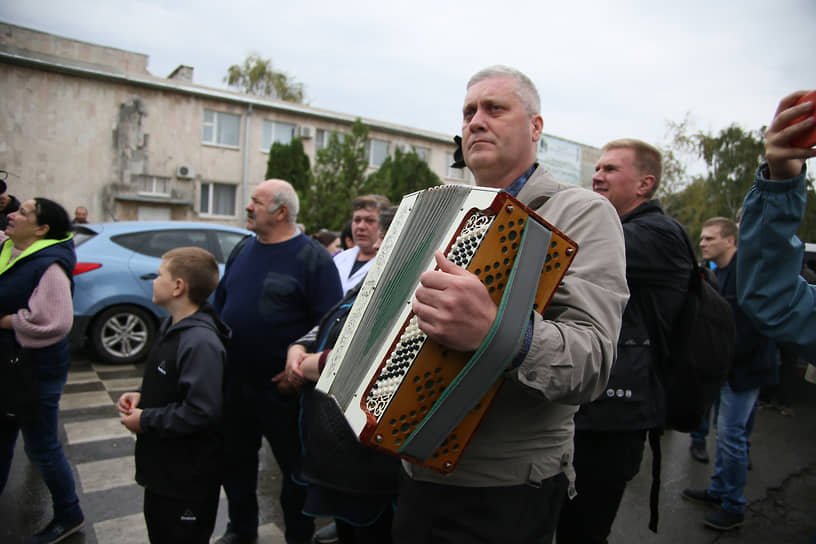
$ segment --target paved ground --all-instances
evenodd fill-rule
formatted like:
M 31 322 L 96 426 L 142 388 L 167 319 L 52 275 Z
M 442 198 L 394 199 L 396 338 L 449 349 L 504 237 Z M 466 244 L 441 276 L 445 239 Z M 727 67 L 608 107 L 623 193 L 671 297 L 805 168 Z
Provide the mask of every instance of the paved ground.
M 664 464 L 663 468 L 659 534 L 652 533 L 647 529 L 651 455 L 646 453 L 642 470 L 627 491 L 610 540 L 614 544 L 634 542 L 687 544 L 715 542 L 806 544 L 810 535 L 816 535 L 816 387 L 800 382 L 794 396 L 795 417 L 786 417 L 773 410 L 759 410 L 752 444 L 753 467 L 745 494 L 750 502 L 745 528 L 725 535 L 705 529 L 701 522 L 706 510 L 678 498 L 683 488 L 706 486 L 712 466 L 693 462 L 688 453 L 688 435 L 669 433 L 663 439 Z M 134 389 L 140 382 L 141 366 L 119 367 L 96 364 L 82 353 L 76 354 L 61 406 L 61 436 L 68 458 L 75 470 L 80 498 L 88 523 L 84 532 L 65 541 L 69 544 L 134 544 L 147 542 L 141 510 L 142 491 L 133 481 L 133 437 L 119 424 L 114 402 L 121 392 Z M 0 543 L 17 544 L 47 522 L 51 513 L 48 495 L 36 471 L 27 461 L 19 440 L 9 484 L 0 498 Z M 262 521 L 260 544 L 283 544 L 281 515 L 276 499 L 280 487 L 279 472 L 269 449 L 265 445 L 262 456 L 259 490 Z M 222 496 L 215 536 L 222 534 L 226 523 L 226 502 Z M 709 438 L 708 451 L 713 454 L 713 438 Z

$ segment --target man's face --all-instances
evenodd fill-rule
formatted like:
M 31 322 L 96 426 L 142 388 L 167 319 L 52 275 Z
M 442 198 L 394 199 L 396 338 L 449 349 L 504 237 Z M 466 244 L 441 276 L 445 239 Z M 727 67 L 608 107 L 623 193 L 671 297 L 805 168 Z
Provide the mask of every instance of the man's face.
M 276 219 L 280 219 L 281 215 L 285 213 L 285 207 L 272 205 L 274 195 L 273 191 L 268 185 L 262 184 L 253 191 L 250 202 L 245 208 L 247 215 L 246 228 L 260 235 L 266 234 L 272 230 L 276 223 Z
M 632 210 L 641 202 L 643 195 L 643 177 L 634 164 L 635 156 L 634 150 L 626 148 L 619 148 L 605 151 L 596 165 L 592 183 L 593 191 L 607 198 L 613 205 L 620 216 Z
M 353 212 L 352 221 L 352 235 L 354 244 L 360 248 L 360 252 L 364 254 L 370 254 L 376 251 L 375 246 L 379 238 L 378 227 L 379 210 L 376 208 L 362 208 Z
M 11 199 L 8 193 L 4 193 L 0 194 L 0 211 L 4 210 L 8 205 L 11 201 Z
M 462 147 L 465 161 L 476 177 L 479 185 L 491 185 L 491 180 L 496 180 L 522 165 L 525 169 L 532 165 L 535 160 L 535 143 L 541 134 L 541 119 L 539 115 L 531 116 L 526 112 L 522 103 L 515 92 L 516 84 L 515 80 L 509 77 L 494 77 L 477 82 L 468 89 L 463 106 Z
M 79 223 L 83 223 L 87 222 L 88 212 L 84 207 L 80 207 L 75 210 L 75 220 Z
M 723 258 L 735 245 L 733 237 L 723 237 L 721 233 L 721 227 L 717 225 L 713 225 L 703 228 L 700 240 L 700 246 L 703 259 L 709 260 L 717 262 Z

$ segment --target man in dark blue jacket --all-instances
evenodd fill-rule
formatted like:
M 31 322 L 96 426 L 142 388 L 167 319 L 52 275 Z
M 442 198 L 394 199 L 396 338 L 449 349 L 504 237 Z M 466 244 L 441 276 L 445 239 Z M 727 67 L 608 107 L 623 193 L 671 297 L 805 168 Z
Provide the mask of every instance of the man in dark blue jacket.
M 685 499 L 720 507 L 705 518 L 704 524 L 718 530 L 731 530 L 743 524 L 745 503 L 744 490 L 747 477 L 748 457 L 747 440 L 750 431 L 746 429 L 762 386 L 774 384 L 778 381 L 778 373 L 775 342 L 760 335 L 737 303 L 736 257 L 737 253 L 737 224 L 727 218 L 716 217 L 706 221 L 703 225 L 700 244 L 703 258 L 715 261 L 720 294 L 732 305 L 737 331 L 735 358 L 729 377 L 720 392 L 717 425 L 717 443 L 714 470 L 709 487 L 704 490 L 687 489 L 682 493 Z
M 310 330 L 318 321 L 342 296 L 340 279 L 333 261 L 320 243 L 302 234 L 295 224 L 300 200 L 291 185 L 283 180 L 266 180 L 255 189 L 247 206 L 247 228 L 257 235 L 233 250 L 215 295 L 215 307 L 233 333 L 227 352 L 226 389 L 224 406 L 226 453 L 224 484 L 229 506 L 229 522 L 226 533 L 218 540 L 218 544 L 250 544 L 257 541 L 258 517 L 257 485 L 258 455 L 262 437 L 267 438 L 282 474 L 281 503 L 284 515 L 286 543 L 309 542 L 314 530 L 314 520 L 301 513 L 306 489 L 293 483 L 290 477 L 299 462 L 300 450 L 298 430 L 299 408 L 298 387 L 303 383 L 290 383 L 285 374 L 286 350 L 291 343 Z

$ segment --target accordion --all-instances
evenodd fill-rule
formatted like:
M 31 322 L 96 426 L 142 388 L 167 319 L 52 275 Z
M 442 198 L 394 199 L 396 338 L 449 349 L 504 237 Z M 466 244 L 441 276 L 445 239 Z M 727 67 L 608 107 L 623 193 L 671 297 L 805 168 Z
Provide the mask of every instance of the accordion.
M 404 196 L 315 388 L 334 399 L 360 442 L 446 474 L 452 471 L 503 382 L 502 376 L 523 342 L 532 310 L 542 314 L 575 256 L 578 245 L 507 193 L 495 189 L 447 185 Z M 496 322 L 482 345 L 474 354 L 452 350 L 433 341 L 419 329 L 410 305 L 422 272 L 436 268 L 434 252 L 441 251 L 449 260 L 478 276 L 499 308 Z

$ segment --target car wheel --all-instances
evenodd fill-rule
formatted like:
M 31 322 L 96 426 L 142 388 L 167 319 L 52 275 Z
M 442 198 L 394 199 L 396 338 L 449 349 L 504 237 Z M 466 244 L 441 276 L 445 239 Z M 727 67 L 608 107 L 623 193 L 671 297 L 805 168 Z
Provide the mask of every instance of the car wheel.
M 127 364 L 136 362 L 146 356 L 154 340 L 156 328 L 153 318 L 147 311 L 135 306 L 114 306 L 103 311 L 94 321 L 90 329 L 90 337 L 93 348 L 97 356 L 106 362 L 116 364 Z

